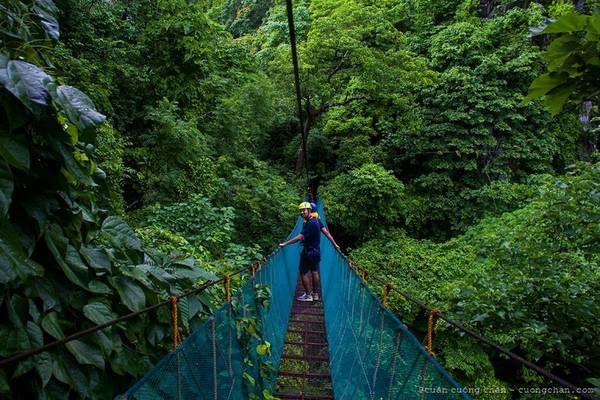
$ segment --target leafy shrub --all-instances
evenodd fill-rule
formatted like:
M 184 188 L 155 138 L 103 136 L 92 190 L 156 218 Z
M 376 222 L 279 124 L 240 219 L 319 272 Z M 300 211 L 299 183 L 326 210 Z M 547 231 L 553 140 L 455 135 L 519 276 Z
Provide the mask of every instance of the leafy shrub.
M 138 222 L 141 227 L 156 229 L 155 232 L 160 235 L 167 232 L 172 236 L 171 240 L 180 237 L 175 242 L 182 239 L 202 253 L 204 249 L 208 250 L 213 257 L 223 257 L 226 246 L 232 239 L 235 227 L 233 222 L 235 215 L 234 209 L 230 207 L 215 208 L 208 199 L 199 195 L 194 195 L 187 201 L 165 205 L 156 204 L 143 210 L 139 213 Z
M 280 175 L 278 171 L 262 162 L 254 161 L 251 167 L 233 169 L 223 180 L 217 199 L 219 203 L 232 207 L 235 211 L 234 221 L 235 229 L 233 236 L 235 242 L 249 246 L 258 245 L 263 252 L 273 250 L 282 239 L 286 237 L 294 223 L 299 197 L 293 189 Z
M 378 164 L 369 163 L 347 173 L 340 174 L 325 185 L 320 191 L 327 208 L 330 223 L 344 230 L 345 234 L 352 237 L 368 237 L 382 231 L 386 228 L 392 226 L 399 221 L 405 186 L 388 171 Z

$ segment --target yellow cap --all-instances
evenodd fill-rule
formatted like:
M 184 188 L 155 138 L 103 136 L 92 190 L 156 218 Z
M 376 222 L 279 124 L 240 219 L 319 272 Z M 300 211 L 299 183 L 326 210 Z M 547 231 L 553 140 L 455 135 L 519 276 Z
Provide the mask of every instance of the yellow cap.
M 299 206 L 298 208 L 301 209 L 311 209 L 311 206 L 309 202 L 302 202 Z

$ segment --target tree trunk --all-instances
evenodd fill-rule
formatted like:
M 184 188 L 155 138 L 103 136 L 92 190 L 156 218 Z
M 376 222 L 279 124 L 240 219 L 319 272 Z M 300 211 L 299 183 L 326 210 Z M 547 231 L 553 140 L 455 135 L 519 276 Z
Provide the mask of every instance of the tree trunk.
M 597 136 L 594 132 L 591 120 L 591 114 L 593 105 L 591 101 L 585 101 L 582 105 L 582 109 L 579 118 L 582 125 L 581 128 L 581 134 L 580 139 L 582 146 L 582 151 L 579 158 L 583 161 L 590 161 L 594 152 L 597 150 Z
M 480 0 L 480 8 L 481 16 L 484 18 L 489 18 L 493 9 L 495 4 L 495 0 Z
M 302 134 L 307 147 L 308 149 L 308 138 L 310 131 L 314 126 L 319 117 L 327 110 L 327 105 L 322 104 L 316 109 L 312 106 L 309 99 L 307 99 L 306 104 L 306 119 L 304 125 Z M 304 165 L 304 150 L 303 143 L 301 140 L 298 150 L 297 155 L 296 170 L 296 174 L 300 174 Z
M 300 141 L 299 147 L 297 153 L 296 170 L 296 174 L 299 175 L 302 171 L 304 164 L 304 142 L 306 142 L 308 147 L 308 135 L 313 125 L 314 121 L 309 107 L 307 107 L 306 119 L 304 123 L 302 134 L 304 139 Z

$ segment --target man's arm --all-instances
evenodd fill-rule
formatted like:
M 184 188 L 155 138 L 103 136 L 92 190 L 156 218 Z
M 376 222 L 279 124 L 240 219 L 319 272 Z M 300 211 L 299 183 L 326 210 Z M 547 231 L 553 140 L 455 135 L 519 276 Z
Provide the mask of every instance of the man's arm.
M 292 244 L 303 239 L 304 237 L 304 235 L 302 234 L 298 234 L 298 235 L 291 239 L 285 242 L 279 244 L 279 247 L 283 247 L 287 245 Z
M 340 250 L 340 246 L 336 243 L 334 239 L 326 227 L 322 227 L 321 230 L 325 236 L 329 239 L 337 250 Z

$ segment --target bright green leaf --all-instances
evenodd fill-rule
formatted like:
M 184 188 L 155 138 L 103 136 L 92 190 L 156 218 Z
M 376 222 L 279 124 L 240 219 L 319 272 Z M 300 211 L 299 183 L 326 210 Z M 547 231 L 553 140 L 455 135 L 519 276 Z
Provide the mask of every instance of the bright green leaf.
M 554 22 L 549 25 L 540 33 L 542 34 L 557 33 L 569 33 L 581 31 L 585 29 L 588 21 L 589 20 L 589 16 L 582 15 L 578 14 L 568 14 L 570 15 L 565 15 L 555 22 Z

